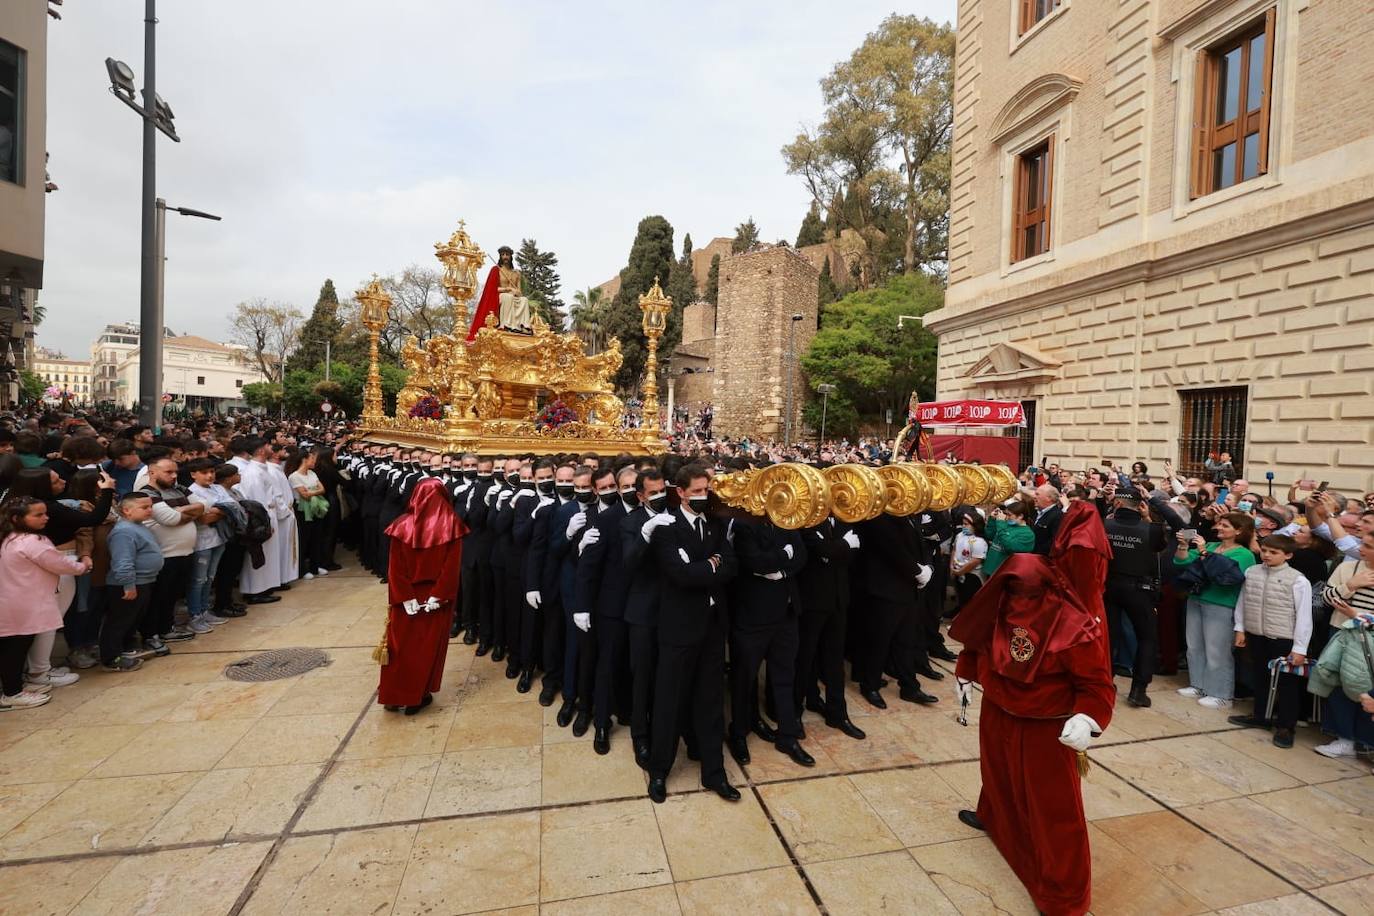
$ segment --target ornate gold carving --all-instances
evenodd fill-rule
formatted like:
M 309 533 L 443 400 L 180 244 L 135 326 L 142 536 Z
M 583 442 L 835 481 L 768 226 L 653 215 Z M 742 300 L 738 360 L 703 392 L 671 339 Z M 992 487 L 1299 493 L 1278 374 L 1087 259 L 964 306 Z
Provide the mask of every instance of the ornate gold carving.
M 885 511 L 890 514 L 904 517 L 924 511 L 929 507 L 931 499 L 931 488 L 928 480 L 918 469 L 922 466 L 906 463 L 897 463 L 877 468 L 877 472 L 884 484 L 886 497 Z
M 930 483 L 932 494 L 929 508 L 938 511 L 949 509 L 964 502 L 962 477 L 951 467 L 943 464 L 921 463 L 915 465 Z
M 1013 497 L 1019 491 L 1019 483 L 1015 474 L 1006 465 L 988 465 L 983 468 L 993 479 L 993 488 L 988 499 L 988 505 L 1002 503 Z
M 374 424 L 384 418 L 379 368 L 378 349 L 379 334 L 387 322 L 392 299 L 382 287 L 375 273 L 370 283 L 355 294 L 360 304 L 360 321 L 369 333 L 369 369 L 364 390 L 364 403 L 361 418 L 366 424 Z
M 873 468 L 863 465 L 843 464 L 825 468 L 822 472 L 830 488 L 832 514 L 841 521 L 851 524 L 873 518 L 882 512 L 886 504 L 886 486 L 884 480 Z
M 759 472 L 751 485 L 768 518 L 780 528 L 793 530 L 816 525 L 826 518 L 830 510 L 830 494 L 826 479 L 820 471 L 808 465 L 793 463 L 770 465 Z
M 666 328 L 666 319 L 672 307 L 672 300 L 663 293 L 656 275 L 653 285 L 648 292 L 639 297 L 639 306 L 643 312 L 642 327 L 648 341 L 648 352 L 643 383 L 643 422 L 646 428 L 658 429 L 657 373 L 657 352 L 658 340 Z
M 986 503 L 993 488 L 993 481 L 991 475 L 987 474 L 980 466 L 967 464 L 954 465 L 955 472 L 959 475 L 962 485 L 962 503 L 977 505 Z

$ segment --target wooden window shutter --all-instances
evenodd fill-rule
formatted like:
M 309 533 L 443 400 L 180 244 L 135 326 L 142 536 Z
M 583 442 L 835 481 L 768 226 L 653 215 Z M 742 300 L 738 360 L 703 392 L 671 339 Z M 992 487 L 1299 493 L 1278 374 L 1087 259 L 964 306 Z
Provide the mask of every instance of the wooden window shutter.
M 1265 58 L 1263 68 L 1264 85 L 1260 116 L 1261 121 L 1258 170 L 1259 174 L 1265 174 L 1269 171 L 1270 123 L 1272 107 L 1272 98 L 1275 30 L 1277 8 L 1270 8 L 1265 15 Z
M 1035 0 L 1020 0 L 1019 34 L 1024 34 L 1035 23 Z
M 1053 205 L 1054 189 L 1053 185 L 1055 148 L 1055 135 L 1051 134 L 1047 140 L 1046 153 L 1043 161 L 1044 177 L 1044 198 L 1041 202 L 1043 213 L 1042 239 L 1041 244 L 1042 251 L 1051 251 L 1051 231 L 1053 220 Z
M 1210 86 L 1213 64 L 1207 51 L 1198 51 L 1195 76 L 1191 157 L 1190 200 L 1206 195 L 1209 190 L 1210 154 L 1209 145 L 1210 123 Z

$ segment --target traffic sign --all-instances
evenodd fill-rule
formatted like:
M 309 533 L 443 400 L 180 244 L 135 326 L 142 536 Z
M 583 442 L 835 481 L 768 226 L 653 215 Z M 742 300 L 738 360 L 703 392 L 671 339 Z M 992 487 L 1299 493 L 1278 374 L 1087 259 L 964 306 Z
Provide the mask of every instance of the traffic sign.
M 323 413 L 328 414 L 334 409 L 332 404 L 328 401 L 324 401 L 321 405 L 320 409 Z

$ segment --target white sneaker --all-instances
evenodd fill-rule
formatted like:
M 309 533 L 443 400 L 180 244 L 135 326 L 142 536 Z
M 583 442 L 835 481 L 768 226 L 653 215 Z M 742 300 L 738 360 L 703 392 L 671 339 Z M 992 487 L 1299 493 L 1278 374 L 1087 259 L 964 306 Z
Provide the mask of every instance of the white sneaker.
M 187 627 L 192 633 L 199 634 L 204 634 L 210 632 L 213 628 L 209 623 L 203 620 L 201 616 L 197 616 L 189 621 Z
M 321 568 L 316 570 L 315 576 L 323 577 L 329 574 L 328 570 Z
M 1312 749 L 1318 753 L 1330 758 L 1348 758 L 1357 756 L 1354 743 L 1351 739 L 1336 739 L 1327 744 Z
M 50 693 L 52 688 L 50 684 L 37 684 L 29 682 L 26 680 L 21 690 L 35 693 L 44 694 Z
M 46 704 L 51 699 L 50 695 L 23 689 L 19 694 L 11 696 L 7 695 L 0 695 L 0 710 L 37 707 Z
M 313 574 L 309 572 L 300 577 L 305 580 L 310 580 L 314 578 Z
M 1218 709 L 1223 709 L 1230 708 L 1232 704 L 1231 700 L 1210 696 L 1205 696 L 1198 700 L 1199 705 L 1207 708 Z
M 212 627 L 217 627 L 229 622 L 229 618 L 222 617 L 212 612 L 206 612 L 201 615 L 201 619 Z
M 80 680 L 81 676 L 65 668 L 53 668 L 41 674 L 35 675 L 26 675 L 25 680 L 26 686 L 30 685 L 44 687 L 59 687 L 71 685 Z
M 1177 693 L 1181 696 L 1188 698 L 1197 699 L 1204 697 L 1203 692 L 1197 688 L 1190 686 L 1177 689 Z

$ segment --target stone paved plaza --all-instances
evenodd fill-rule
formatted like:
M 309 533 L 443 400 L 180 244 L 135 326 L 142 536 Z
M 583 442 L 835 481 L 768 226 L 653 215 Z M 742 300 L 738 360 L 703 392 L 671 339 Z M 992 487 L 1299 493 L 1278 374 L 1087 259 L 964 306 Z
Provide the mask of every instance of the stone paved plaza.
M 297 584 L 286 596 L 125 676 L 91 671 L 41 709 L 0 716 L 0 914 L 146 914 L 767 913 L 1034 913 L 1033 905 L 988 841 L 955 820 L 978 793 L 976 710 L 967 729 L 955 723 L 948 679 L 935 687 L 943 703 L 919 710 L 892 698 L 881 714 L 853 695 L 849 708 L 870 738 L 852 742 L 806 714 L 815 770 L 804 770 L 755 740 L 746 772 L 726 762 L 745 799 L 734 806 L 698 789 L 695 766 L 680 757 L 665 805 L 652 805 L 622 729 L 614 732 L 612 754 L 600 758 L 527 695 L 519 695 L 497 665 L 455 642 L 437 705 L 412 719 L 386 713 L 372 701 L 377 675 L 369 654 L 381 631 L 383 587 L 351 567 L 326 579 Z M 1224 714 L 1178 698 L 1169 679 L 1156 682 L 1152 710 L 1119 707 L 1084 786 L 1093 851 L 1095 913 L 1374 913 L 1374 780 L 1367 762 L 1329 760 L 1310 752 L 1318 736 L 1302 728 L 1294 750 L 1274 749 L 1265 733 L 1231 728 Z M 298 678 L 253 685 L 227 681 L 221 668 L 253 650 L 300 645 L 326 647 L 334 663 Z

